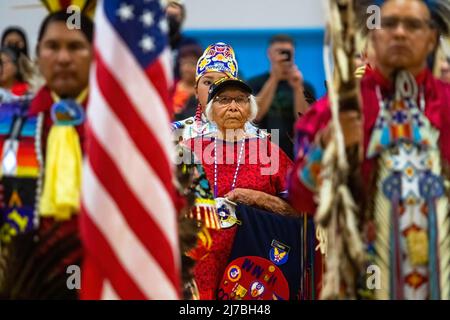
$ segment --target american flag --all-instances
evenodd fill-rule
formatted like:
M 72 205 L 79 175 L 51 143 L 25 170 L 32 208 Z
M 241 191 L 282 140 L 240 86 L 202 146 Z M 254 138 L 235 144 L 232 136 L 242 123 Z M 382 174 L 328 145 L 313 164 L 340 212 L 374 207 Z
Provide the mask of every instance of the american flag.
M 105 0 L 98 3 L 95 17 L 96 31 L 94 43 L 95 57 L 90 79 L 90 99 L 88 104 L 86 158 L 83 175 L 81 231 L 86 254 L 82 277 L 81 297 L 87 299 L 179 299 L 179 269 L 180 265 L 175 206 L 172 183 L 172 148 L 169 116 L 171 108 L 168 90 L 173 81 L 171 73 L 171 55 L 168 48 L 167 25 L 162 5 L 158 0 L 133 1 L 117 0 Z

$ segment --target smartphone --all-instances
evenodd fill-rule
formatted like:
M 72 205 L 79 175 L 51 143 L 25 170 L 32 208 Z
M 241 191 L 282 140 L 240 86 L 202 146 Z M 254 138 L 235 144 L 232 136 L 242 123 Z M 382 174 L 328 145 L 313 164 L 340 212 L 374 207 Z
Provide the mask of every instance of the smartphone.
M 281 55 L 285 56 L 284 57 L 283 61 L 291 61 L 292 57 L 292 52 L 289 50 L 284 49 L 279 51 Z

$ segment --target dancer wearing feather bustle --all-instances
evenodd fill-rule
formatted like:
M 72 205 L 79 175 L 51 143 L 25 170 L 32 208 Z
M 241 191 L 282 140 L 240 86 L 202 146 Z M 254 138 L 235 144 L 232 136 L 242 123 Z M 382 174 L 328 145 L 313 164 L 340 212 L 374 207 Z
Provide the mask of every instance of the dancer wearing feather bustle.
M 427 299 L 450 299 L 450 256 L 449 181 L 450 145 L 448 141 L 450 134 L 450 86 L 434 78 L 427 66 L 427 58 L 435 49 L 439 33 L 448 35 L 450 23 L 450 1 L 388 0 L 384 1 L 356 1 L 358 8 L 364 10 L 355 16 L 366 17 L 362 24 L 367 28 L 367 5 L 378 4 L 381 9 L 380 27 L 365 31 L 374 51 L 374 66 L 366 71 L 359 85 L 361 112 L 340 110 L 337 114 L 345 147 L 357 145 L 361 148 L 361 164 L 349 168 L 349 171 L 359 171 L 365 197 L 352 192 L 353 198 L 359 206 L 353 215 L 340 216 L 337 225 L 345 227 L 328 233 L 328 248 L 322 294 L 324 298 Z M 291 177 L 290 194 L 291 202 L 297 210 L 314 213 L 317 206 L 332 206 L 338 190 L 325 197 L 325 189 L 331 185 L 326 148 L 335 142 L 335 132 L 331 125 L 333 97 L 328 96 L 317 103 L 296 123 L 297 143 L 297 160 Z M 345 259 L 349 256 L 355 258 L 364 249 L 365 266 L 374 265 L 375 277 L 358 282 L 357 273 L 342 269 L 343 264 L 365 274 L 367 268 L 358 268 L 357 259 Z M 326 226 L 333 222 L 322 218 L 319 222 Z M 319 203 L 314 202 L 314 192 L 319 192 Z M 364 241 L 359 245 L 358 241 L 348 242 L 349 238 Z M 352 284 L 352 288 L 344 287 L 341 283 Z M 353 231 L 353 238 L 348 236 Z

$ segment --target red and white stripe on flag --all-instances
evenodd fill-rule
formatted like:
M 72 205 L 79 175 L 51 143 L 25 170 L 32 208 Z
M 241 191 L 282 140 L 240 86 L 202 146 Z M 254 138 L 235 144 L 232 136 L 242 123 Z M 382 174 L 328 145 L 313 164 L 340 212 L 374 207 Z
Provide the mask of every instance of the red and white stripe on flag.
M 96 12 L 95 23 L 96 27 L 94 44 L 95 56 L 90 77 L 90 94 L 87 116 L 87 140 L 85 148 L 86 153 L 83 175 L 81 230 L 86 257 L 82 271 L 81 298 L 88 299 L 178 299 L 180 295 L 178 233 L 172 181 L 172 146 L 170 134 L 170 109 L 169 88 L 172 83 L 170 56 L 164 31 L 165 27 L 164 14 L 158 0 L 142 1 L 121 1 L 110 0 L 99 2 Z

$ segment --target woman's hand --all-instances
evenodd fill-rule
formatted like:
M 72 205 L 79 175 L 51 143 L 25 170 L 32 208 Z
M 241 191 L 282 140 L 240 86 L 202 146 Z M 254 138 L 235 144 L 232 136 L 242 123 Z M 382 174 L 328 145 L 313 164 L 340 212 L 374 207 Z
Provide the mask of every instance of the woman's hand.
M 258 207 L 264 210 L 285 215 L 296 215 L 296 212 L 287 202 L 280 198 L 266 193 L 265 192 L 248 189 L 241 188 L 237 188 L 224 195 L 227 199 L 233 202 L 238 202 L 249 206 L 253 206 Z
M 261 192 L 249 189 L 240 188 L 236 188 L 225 195 L 225 199 L 226 198 L 231 201 L 237 203 L 237 202 L 250 206 L 256 205 L 257 198 L 259 197 Z

